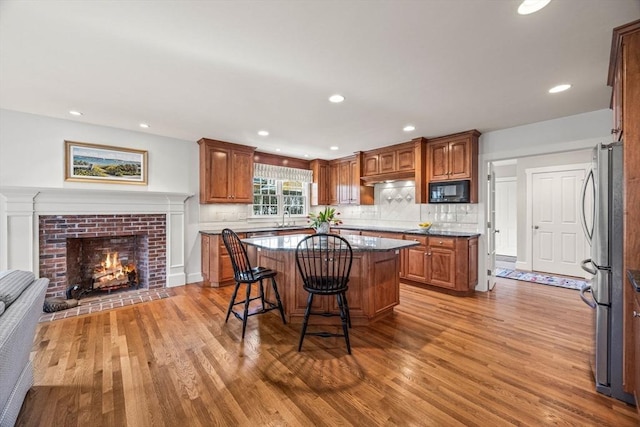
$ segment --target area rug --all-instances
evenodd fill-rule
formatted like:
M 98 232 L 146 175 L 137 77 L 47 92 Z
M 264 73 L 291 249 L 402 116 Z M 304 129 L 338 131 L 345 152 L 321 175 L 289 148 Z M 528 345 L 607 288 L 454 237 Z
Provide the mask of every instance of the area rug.
M 546 275 L 537 273 L 527 272 L 501 268 L 496 268 L 496 276 L 506 278 L 555 286 L 577 290 L 581 289 L 582 286 L 586 285 L 586 281 L 582 280 Z

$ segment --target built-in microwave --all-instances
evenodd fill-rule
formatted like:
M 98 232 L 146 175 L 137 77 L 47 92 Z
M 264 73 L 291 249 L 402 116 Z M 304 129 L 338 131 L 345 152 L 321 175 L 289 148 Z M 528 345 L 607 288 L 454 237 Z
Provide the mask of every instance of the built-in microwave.
M 470 180 L 462 180 L 458 181 L 430 182 L 429 185 L 429 203 L 470 203 Z

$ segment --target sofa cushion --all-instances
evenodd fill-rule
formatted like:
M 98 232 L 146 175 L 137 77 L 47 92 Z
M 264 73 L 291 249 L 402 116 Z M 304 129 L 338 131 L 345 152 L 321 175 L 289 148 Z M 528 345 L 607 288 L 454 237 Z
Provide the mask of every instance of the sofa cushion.
M 0 301 L 4 302 L 5 306 L 7 307 L 13 303 L 28 286 L 35 280 L 35 276 L 33 272 L 14 270 L 0 277 Z
M 0 301 L 0 315 L 2 315 L 4 313 L 5 309 L 5 303 L 2 301 Z

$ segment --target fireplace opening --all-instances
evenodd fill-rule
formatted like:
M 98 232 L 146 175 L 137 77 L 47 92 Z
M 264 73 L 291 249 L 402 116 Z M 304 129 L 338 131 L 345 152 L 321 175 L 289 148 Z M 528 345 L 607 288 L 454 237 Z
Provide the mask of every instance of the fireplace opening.
M 130 288 L 148 288 L 148 237 L 144 235 L 131 235 L 127 236 L 71 238 L 67 238 L 67 276 L 69 285 L 66 291 L 67 298 L 79 299 L 93 292 L 108 292 Z

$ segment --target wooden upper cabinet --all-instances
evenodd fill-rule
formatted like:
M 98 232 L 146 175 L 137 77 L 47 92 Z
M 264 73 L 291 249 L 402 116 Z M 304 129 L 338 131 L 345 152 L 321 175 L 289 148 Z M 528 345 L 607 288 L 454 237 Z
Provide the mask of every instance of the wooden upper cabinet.
M 429 181 L 439 181 L 468 179 L 475 180 L 477 177 L 478 165 L 478 138 L 480 134 L 477 130 L 432 139 L 427 142 L 427 157 L 429 171 L 428 175 Z
M 203 138 L 198 141 L 200 162 L 200 203 L 252 203 L 253 160 L 255 148 L 246 146 Z
M 375 153 L 372 153 L 363 155 L 363 176 L 375 175 L 379 174 L 379 154 Z
M 387 180 L 410 179 L 415 179 L 415 145 L 414 141 L 404 143 L 364 152 L 362 157 L 363 167 L 361 178 L 366 182 L 371 183 L 381 182 Z
M 330 187 L 331 183 L 330 178 L 330 169 L 329 162 L 324 160 L 317 159 L 311 161 L 310 165 L 313 175 L 313 181 L 311 189 L 311 199 L 310 203 L 312 206 L 325 205 L 331 204 Z
M 337 159 L 330 162 L 330 178 L 331 182 L 330 195 L 330 204 L 336 204 L 343 205 L 347 204 L 362 205 L 370 205 L 374 203 L 373 192 L 374 188 L 363 185 L 361 181 L 364 157 L 360 152 L 346 158 Z

